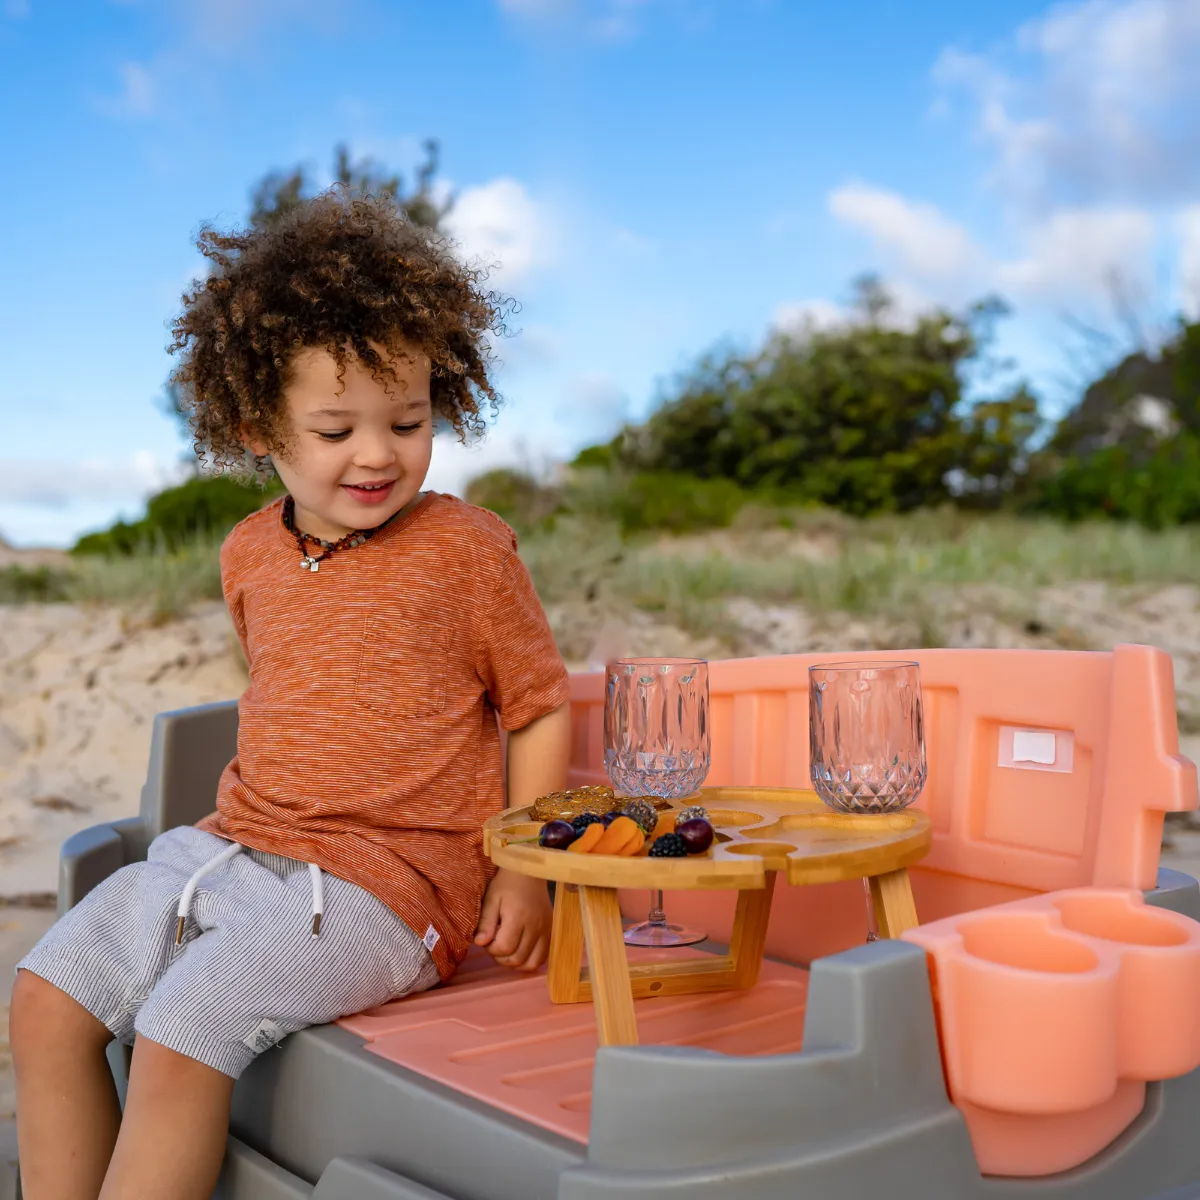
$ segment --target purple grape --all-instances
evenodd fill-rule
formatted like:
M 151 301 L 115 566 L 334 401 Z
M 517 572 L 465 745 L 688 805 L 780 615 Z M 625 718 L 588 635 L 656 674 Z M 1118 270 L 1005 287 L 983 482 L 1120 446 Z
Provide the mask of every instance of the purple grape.
M 706 820 L 699 818 L 693 818 L 679 824 L 676 828 L 676 832 L 683 840 L 689 854 L 696 854 L 706 852 L 714 840 L 714 832 L 710 823 Z
M 604 814 L 601 819 L 603 824 L 606 828 L 612 824 L 619 816 L 623 815 L 620 810 L 613 810 Z
M 539 843 L 543 848 L 561 850 L 565 850 L 576 838 L 576 832 L 570 823 L 560 820 L 553 820 L 545 824 L 539 832 Z

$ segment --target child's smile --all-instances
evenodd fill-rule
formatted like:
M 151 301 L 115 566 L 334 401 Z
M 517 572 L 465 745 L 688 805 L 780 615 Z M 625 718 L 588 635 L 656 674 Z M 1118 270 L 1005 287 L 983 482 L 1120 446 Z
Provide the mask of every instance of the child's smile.
M 376 505 L 384 503 L 390 496 L 395 486 L 395 480 L 385 480 L 368 483 L 348 484 L 341 485 L 345 492 L 358 502 L 365 505 Z

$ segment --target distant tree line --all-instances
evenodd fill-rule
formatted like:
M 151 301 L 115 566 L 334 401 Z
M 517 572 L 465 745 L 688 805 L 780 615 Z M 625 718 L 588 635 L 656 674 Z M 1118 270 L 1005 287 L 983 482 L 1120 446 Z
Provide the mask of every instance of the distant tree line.
M 1133 352 L 1085 389 L 1080 402 L 1052 426 L 1045 421 L 1030 387 L 1020 382 L 998 395 L 967 400 L 967 373 L 988 351 L 994 322 L 1006 311 L 998 300 L 981 301 L 962 315 L 936 309 L 905 325 L 897 320 L 890 297 L 876 280 L 859 282 L 856 314 L 838 327 L 774 335 L 755 353 L 711 353 L 674 384 L 643 423 L 624 427 L 613 440 L 580 453 L 575 465 L 642 475 L 682 476 L 830 507 L 861 516 L 949 504 L 971 509 L 1041 513 L 1074 520 L 1103 517 L 1137 521 L 1155 527 L 1200 520 L 1200 324 L 1183 322 L 1158 352 Z
M 522 525 L 537 524 L 568 508 L 608 513 L 626 530 L 700 528 L 724 524 L 746 503 L 825 506 L 861 517 L 949 504 L 966 509 L 1050 515 L 1071 520 L 1110 518 L 1159 527 L 1200 520 L 1200 324 L 1182 320 L 1162 347 L 1130 353 L 1083 390 L 1079 402 L 1056 423 L 1046 421 L 1028 384 L 1020 382 L 981 397 L 967 382 L 986 374 L 995 323 L 1007 312 L 1002 302 L 988 298 L 959 313 L 940 308 L 902 322 L 886 289 L 871 277 L 858 280 L 849 318 L 836 326 L 773 334 L 753 352 L 711 351 L 663 392 L 647 419 L 578 454 L 564 483 L 548 487 L 515 470 L 490 471 L 473 482 L 468 496 Z M 78 553 L 129 553 L 147 545 L 170 549 L 197 535 L 219 535 L 264 502 L 263 488 L 234 479 L 196 477 L 151 499 L 145 518 L 81 538 Z M 369 160 L 353 161 L 344 146 L 334 152 L 334 178 L 353 192 L 389 193 L 414 222 L 438 230 L 455 202 L 435 187 L 439 146 L 428 140 L 413 186 Z M 251 192 L 250 224 L 267 227 L 317 191 L 305 169 L 268 173 Z

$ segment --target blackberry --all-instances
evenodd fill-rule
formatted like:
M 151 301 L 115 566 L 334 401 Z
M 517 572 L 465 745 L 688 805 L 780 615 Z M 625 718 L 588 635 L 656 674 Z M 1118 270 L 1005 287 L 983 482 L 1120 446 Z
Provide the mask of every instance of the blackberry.
M 571 825 L 577 837 L 581 835 L 588 826 L 595 823 L 603 822 L 603 818 L 599 815 L 594 813 L 584 813 L 577 816 L 571 821 Z
M 687 853 L 687 848 L 683 837 L 676 833 L 667 833 L 656 839 L 648 852 L 650 857 L 685 857 Z

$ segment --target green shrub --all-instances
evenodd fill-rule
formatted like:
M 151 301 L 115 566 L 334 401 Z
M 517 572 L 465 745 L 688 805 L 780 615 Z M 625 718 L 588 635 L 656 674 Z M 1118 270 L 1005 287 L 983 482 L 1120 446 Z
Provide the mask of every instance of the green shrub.
M 86 535 L 78 540 L 72 552 L 79 555 L 133 555 L 143 551 L 176 551 L 198 537 L 222 537 L 240 521 L 283 492 L 282 485 L 275 479 L 266 487 L 240 481 L 228 476 L 198 476 L 154 496 L 148 503 L 145 517 L 134 523 L 118 522 L 107 530 Z
M 570 464 L 572 467 L 584 469 L 595 468 L 606 470 L 614 470 L 619 466 L 620 458 L 620 447 L 622 439 L 618 437 L 611 442 L 584 448 Z
M 72 548 L 71 553 L 77 555 L 116 555 L 129 556 L 135 554 L 149 540 L 139 525 L 118 521 L 108 529 L 81 536 Z
M 910 511 L 950 500 L 949 478 L 956 473 L 973 494 L 994 506 L 1013 486 L 1020 460 L 1039 423 L 1034 398 L 1022 388 L 965 411 L 964 388 L 968 364 L 978 365 L 1001 307 L 986 301 L 961 314 L 932 310 L 904 329 L 886 318 L 892 302 L 876 282 L 865 280 L 859 286 L 860 321 L 795 336 L 775 336 L 753 354 L 721 350 L 707 356 L 681 378 L 640 426 L 626 427 L 613 443 L 584 451 L 576 461 L 600 465 L 615 457 L 626 469 L 732 481 L 744 489 L 783 488 L 804 501 L 863 516 L 892 511 Z
M 792 498 L 785 493 L 768 489 L 749 491 L 726 479 L 700 479 L 679 472 L 626 472 L 574 465 L 566 484 L 556 487 L 541 485 L 525 473 L 507 468 L 496 469 L 469 481 L 465 499 L 495 512 L 520 531 L 553 530 L 558 519 L 569 516 L 614 523 L 625 537 L 648 532 L 682 533 L 728 526 L 740 510 L 751 502 L 769 511 Z
M 542 485 L 525 472 L 510 468 L 496 468 L 472 479 L 467 485 L 465 499 L 469 502 L 494 512 L 519 531 L 532 529 L 553 515 L 561 503 L 561 496 L 556 489 Z
M 660 531 L 678 533 L 726 527 L 749 498 L 749 493 L 730 480 L 722 479 L 703 480 L 667 473 L 638 473 L 631 478 L 628 485 L 618 492 L 615 514 L 623 532 Z
M 682 473 L 662 472 L 611 473 L 604 471 L 578 472 L 566 490 L 564 504 L 568 510 L 589 518 L 614 521 L 624 537 L 647 532 L 683 533 L 729 526 L 736 513 L 755 495 L 727 479 L 699 479 Z
M 0 603 L 12 604 L 29 603 L 41 603 L 65 600 L 70 596 L 71 578 L 68 572 L 52 569 L 44 565 L 31 568 L 13 564 L 0 569 Z
M 1162 442 L 1149 457 L 1134 462 L 1127 446 L 1119 444 L 1101 448 L 1084 459 L 1071 458 L 1041 465 L 1027 507 L 1074 522 L 1104 516 L 1114 519 L 1132 521 L 1156 529 L 1200 520 L 1200 438 L 1185 430 Z
M 174 550 L 141 550 L 131 555 L 87 555 L 77 560 L 70 584 L 70 598 L 85 603 L 111 605 L 144 613 L 157 622 L 164 622 L 182 614 L 195 603 L 207 600 L 218 600 L 222 597 L 219 558 L 220 538 L 197 534 L 184 541 Z

